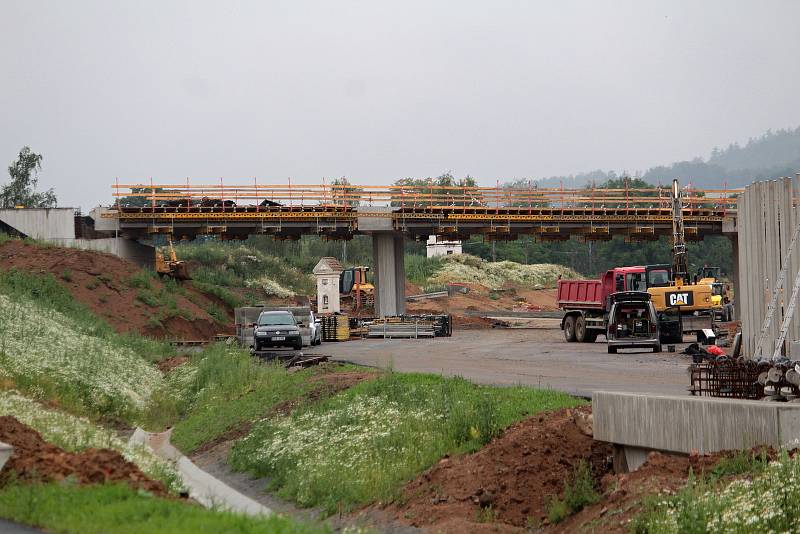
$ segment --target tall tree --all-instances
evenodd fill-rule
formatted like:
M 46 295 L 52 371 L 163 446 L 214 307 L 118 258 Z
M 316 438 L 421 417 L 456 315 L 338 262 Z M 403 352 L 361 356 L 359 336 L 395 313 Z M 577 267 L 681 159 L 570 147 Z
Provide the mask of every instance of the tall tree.
M 22 206 L 29 208 L 51 208 L 57 206 L 57 199 L 53 189 L 42 192 L 36 192 L 36 187 L 38 183 L 38 174 L 41 168 L 42 155 L 34 153 L 27 145 L 20 150 L 18 157 L 8 168 L 11 181 L 0 189 L 0 207 L 7 208 Z

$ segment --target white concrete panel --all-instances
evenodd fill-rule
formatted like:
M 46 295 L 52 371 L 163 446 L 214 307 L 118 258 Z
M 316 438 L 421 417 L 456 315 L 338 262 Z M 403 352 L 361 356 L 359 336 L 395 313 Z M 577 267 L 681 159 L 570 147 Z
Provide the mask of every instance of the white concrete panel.
M 20 209 L 0 209 L 0 220 L 30 238 L 43 240 L 58 239 L 75 239 L 75 228 L 74 224 L 75 208 L 67 208 L 33 209 L 22 208 Z
M 698 397 L 658 396 L 628 393 L 594 392 L 592 401 L 594 439 L 622 445 L 685 453 L 709 453 L 724 450 L 738 450 L 764 444 L 778 447 L 800 441 L 800 405 L 794 404 Z

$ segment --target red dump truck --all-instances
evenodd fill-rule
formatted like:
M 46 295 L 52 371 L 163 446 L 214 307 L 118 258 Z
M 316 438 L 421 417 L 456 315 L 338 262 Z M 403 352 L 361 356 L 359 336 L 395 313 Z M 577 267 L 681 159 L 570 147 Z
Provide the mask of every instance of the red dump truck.
M 647 291 L 647 287 L 660 285 L 669 279 L 669 266 L 663 265 L 620 267 L 606 271 L 598 280 L 559 280 L 557 284 L 557 304 L 565 312 L 560 324 L 567 342 L 594 342 L 598 335 L 606 333 L 608 315 L 611 305 L 610 295 L 617 292 L 628 291 Z

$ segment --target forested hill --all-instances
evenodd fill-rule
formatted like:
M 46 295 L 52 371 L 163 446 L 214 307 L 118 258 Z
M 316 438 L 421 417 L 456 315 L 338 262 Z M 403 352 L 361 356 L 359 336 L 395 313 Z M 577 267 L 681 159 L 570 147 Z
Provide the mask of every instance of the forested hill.
M 754 181 L 772 179 L 783 176 L 791 176 L 800 171 L 800 127 L 792 129 L 769 131 L 757 138 L 751 138 L 745 145 L 731 144 L 726 148 L 715 148 L 707 159 L 699 157 L 689 161 L 676 162 L 669 165 L 656 166 L 636 175 L 648 183 L 657 184 L 666 184 L 674 178 L 678 178 L 697 187 L 720 187 L 726 180 L 728 187 L 741 187 Z M 594 183 L 599 185 L 609 180 L 617 179 L 619 175 L 614 171 L 595 170 L 590 172 L 567 176 L 552 177 L 536 181 L 543 187 L 556 187 L 563 181 L 565 187 L 580 187 Z

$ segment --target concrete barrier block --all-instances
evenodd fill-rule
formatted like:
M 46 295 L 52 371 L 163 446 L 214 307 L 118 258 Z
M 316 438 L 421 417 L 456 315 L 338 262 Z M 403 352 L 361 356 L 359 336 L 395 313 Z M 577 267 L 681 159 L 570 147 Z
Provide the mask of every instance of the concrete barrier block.
M 593 398 L 594 437 L 599 440 L 621 445 L 673 452 L 688 453 L 695 451 L 702 453 L 749 448 L 757 445 L 790 446 L 795 443 L 800 444 L 800 405 L 793 404 L 699 397 L 658 396 L 628 393 L 595 392 Z

